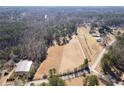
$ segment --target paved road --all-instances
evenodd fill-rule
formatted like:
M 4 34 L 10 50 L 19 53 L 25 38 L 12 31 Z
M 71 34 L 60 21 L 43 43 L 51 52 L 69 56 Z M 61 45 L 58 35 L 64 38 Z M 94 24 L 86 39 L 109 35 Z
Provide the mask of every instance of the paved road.
M 103 75 L 95 70 L 95 69 L 99 63 L 100 63 L 103 56 L 107 51 L 107 48 L 104 48 L 99 55 L 92 66 L 90 67 L 89 67 L 91 71 L 98 75 L 99 77 L 104 79 L 105 80 L 107 79 L 103 76 L 105 75 Z M 37 80 L 26 83 L 25 86 L 30 86 L 32 82 L 33 83 L 36 85 L 39 85 L 43 83 L 43 82 L 47 83 L 50 82 L 46 79 L 42 79 L 44 80 Z M 64 81 L 65 80 L 72 78 L 75 78 L 75 75 L 73 74 L 69 75 L 63 76 L 61 77 Z M 116 40 L 114 40 L 110 42 L 108 46 L 112 45 L 115 41 Z M 82 72 L 79 72 L 77 73 L 79 77 L 80 76 L 84 73 Z M 80 45 L 82 52 L 82 53 L 85 58 L 83 50 L 81 46 L 82 45 Z M 76 38 L 77 38 L 77 37 L 76 36 Z
M 104 48 L 98 56 L 94 63 L 90 68 L 91 71 L 94 71 L 97 66 L 101 61 L 102 58 L 105 53 L 107 53 L 108 49 L 107 51 L 107 48 Z M 116 41 L 114 40 L 109 43 L 108 47 L 114 43 Z
M 68 80 L 71 79 L 82 76 L 85 74 L 89 73 L 88 72 L 82 71 L 81 72 L 73 73 L 69 75 L 61 76 L 60 78 L 64 80 Z
M 25 86 L 29 86 L 33 83 L 35 85 L 39 85 L 45 82 L 46 83 L 50 82 L 47 80 L 49 79 L 45 79 L 41 80 L 37 80 L 29 82 L 26 83 Z
M 107 48 L 104 48 L 95 61 L 93 65 L 89 67 L 91 72 L 92 72 L 98 75 L 99 78 L 101 78 L 106 81 L 109 82 L 104 75 L 99 72 L 95 70 L 98 64 L 100 64 L 102 58 L 104 54 L 108 52 Z M 110 42 L 108 46 L 108 47 L 114 43 L 115 43 L 116 40 L 114 40 Z
M 100 63 L 103 56 L 106 52 L 107 50 L 104 48 L 98 56 L 94 63 L 91 67 L 91 70 L 94 70 L 99 63 Z

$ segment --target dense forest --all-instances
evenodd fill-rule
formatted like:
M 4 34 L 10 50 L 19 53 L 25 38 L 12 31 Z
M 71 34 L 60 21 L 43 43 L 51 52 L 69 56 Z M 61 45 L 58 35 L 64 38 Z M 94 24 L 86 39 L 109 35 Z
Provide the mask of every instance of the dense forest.
M 30 59 L 36 62 L 42 62 L 46 57 L 47 53 L 47 49 L 55 44 L 55 41 L 58 45 L 62 45 L 68 43 L 71 38 L 72 34 L 76 34 L 76 27 L 80 24 L 87 23 L 91 23 L 92 26 L 95 22 L 95 25 L 99 25 L 104 26 L 102 25 L 115 26 L 123 26 L 124 22 L 124 12 L 122 12 L 124 9 L 123 7 L 118 8 L 110 7 L 90 7 L 92 8 L 84 7 L 72 7 L 68 8 L 64 7 L 28 7 L 1 7 L 0 10 L 0 62 L 5 62 L 11 59 L 18 61 L 18 59 Z M 103 11 L 104 9 L 104 12 L 100 12 Z

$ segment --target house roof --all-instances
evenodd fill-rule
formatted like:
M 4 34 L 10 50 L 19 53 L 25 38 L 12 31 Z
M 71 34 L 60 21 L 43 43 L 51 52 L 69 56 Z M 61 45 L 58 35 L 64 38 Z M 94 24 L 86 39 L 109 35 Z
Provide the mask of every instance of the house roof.
M 22 60 L 18 63 L 17 64 L 17 68 L 16 66 L 15 72 L 29 72 L 30 70 L 30 68 L 33 62 L 28 60 Z

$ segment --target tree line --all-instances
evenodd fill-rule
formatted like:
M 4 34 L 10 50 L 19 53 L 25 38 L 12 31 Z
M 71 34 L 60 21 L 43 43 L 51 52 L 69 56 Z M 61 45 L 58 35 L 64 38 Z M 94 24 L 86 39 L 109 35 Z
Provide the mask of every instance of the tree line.
M 109 75 L 118 82 L 119 81 L 121 81 L 121 75 L 123 74 L 124 70 L 123 65 L 124 67 L 124 60 L 123 55 L 124 57 L 123 53 L 124 55 L 124 34 L 123 34 L 119 36 L 117 36 L 117 42 L 109 48 L 108 53 L 104 55 L 101 61 L 101 65 L 102 71 L 105 73 L 103 74 Z

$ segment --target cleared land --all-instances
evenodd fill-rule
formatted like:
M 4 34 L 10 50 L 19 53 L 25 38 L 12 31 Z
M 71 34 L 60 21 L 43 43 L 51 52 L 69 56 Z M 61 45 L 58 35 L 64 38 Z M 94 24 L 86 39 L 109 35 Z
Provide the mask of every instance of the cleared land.
M 94 60 L 94 59 L 101 49 L 102 49 L 100 45 L 96 42 L 95 38 L 90 35 L 92 34 L 89 34 L 90 28 L 89 26 L 86 27 L 82 26 L 80 27 L 78 27 L 77 31 L 79 40 L 81 45 L 82 45 L 83 50 L 86 56 L 90 61 Z
M 93 57 L 98 53 L 100 49 L 100 45 L 96 42 L 95 38 L 93 38 L 89 33 L 89 29 L 91 28 L 80 27 L 79 26 L 77 30 L 78 34 L 77 36 L 74 35 L 68 44 L 62 46 L 58 46 L 56 45 L 52 47 L 51 46 L 48 50 L 48 55 L 46 59 L 46 60 L 43 61 L 37 71 L 34 77 L 35 81 L 37 79 L 41 79 L 43 75 L 47 74 L 49 73 L 49 69 L 55 68 L 57 72 L 58 73 L 62 73 L 74 70 L 74 68 L 78 67 L 82 64 L 83 64 L 84 59 L 87 58 L 91 60 L 92 60 Z
M 67 44 L 63 46 L 56 46 L 58 45 L 49 48 L 48 51 L 48 55 L 46 60 L 42 63 L 41 64 L 35 75 L 34 79 L 41 79 L 42 76 L 46 74 L 48 74 L 49 70 L 50 69 L 55 68 L 57 72 L 57 73 L 61 73 L 66 72 L 72 70 L 77 67 L 81 65 L 82 64 L 84 59 L 81 49 L 80 44 L 76 36 L 73 36 L 71 41 Z
M 65 80 L 67 86 L 82 86 L 83 84 L 83 82 L 85 78 L 82 76 L 80 77 L 74 78 L 69 80 Z
M 34 79 L 37 79 L 35 80 L 40 79 L 41 79 L 42 76 L 46 74 L 48 74 L 49 70 L 49 69 L 54 68 L 56 68 L 57 72 L 60 66 L 60 62 L 62 55 L 63 50 L 63 46 L 56 46 L 58 45 L 51 47 L 48 49 L 48 55 L 46 59 L 46 60 L 43 61 L 37 71 L 34 77 Z
M 68 44 L 64 46 L 61 60 L 60 64 L 61 64 L 59 69 L 59 73 L 63 73 L 71 70 L 72 71 L 75 69 L 73 68 L 79 67 L 82 63 L 83 65 L 84 55 L 83 57 L 84 53 L 83 54 L 82 50 L 80 46 L 80 44 L 77 37 L 75 36 L 73 36 L 73 37 L 69 44 Z

